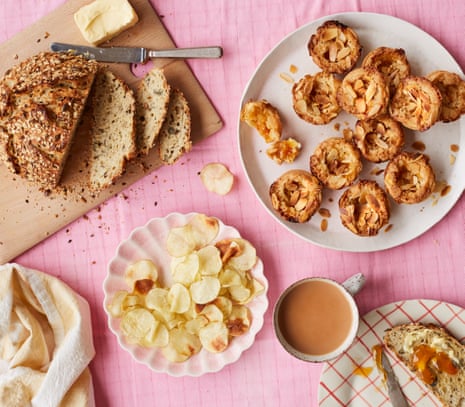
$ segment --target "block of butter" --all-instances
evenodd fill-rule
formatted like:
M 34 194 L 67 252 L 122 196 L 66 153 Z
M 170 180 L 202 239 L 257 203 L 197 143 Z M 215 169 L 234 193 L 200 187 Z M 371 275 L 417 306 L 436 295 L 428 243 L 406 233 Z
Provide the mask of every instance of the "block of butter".
M 110 39 L 134 25 L 138 22 L 138 16 L 128 0 L 94 0 L 93 2 L 80 8 L 74 15 L 74 20 L 86 41 L 94 45 L 97 45 Z

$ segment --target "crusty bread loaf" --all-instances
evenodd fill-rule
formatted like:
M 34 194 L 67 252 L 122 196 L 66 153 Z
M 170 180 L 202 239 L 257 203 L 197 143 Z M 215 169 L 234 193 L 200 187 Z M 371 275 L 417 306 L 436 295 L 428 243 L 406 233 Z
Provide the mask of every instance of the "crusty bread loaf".
M 90 185 L 93 190 L 100 190 L 108 186 L 123 174 L 128 160 L 136 156 L 135 121 L 136 104 L 134 94 L 124 81 L 107 69 L 100 69 L 97 75 L 92 95 L 92 116 L 90 174 Z
M 147 154 L 154 145 L 157 139 L 164 121 L 167 113 L 170 95 L 170 87 L 162 70 L 157 67 L 148 72 L 140 83 L 136 92 L 137 110 L 137 144 L 138 152 L 142 154 Z
M 178 89 L 173 89 L 170 93 L 170 100 L 167 115 L 160 132 L 158 145 L 160 157 L 163 163 L 168 164 L 174 164 L 182 155 L 191 150 L 192 146 L 191 135 L 191 119 L 189 105 L 183 93 Z
M 81 57 L 67 53 L 42 52 L 25 60 L 9 70 L 0 81 L 0 156 L 12 172 L 39 185 L 42 190 L 51 190 L 57 186 L 78 124 L 91 89 L 98 66 L 95 61 L 89 61 Z
M 443 328 L 432 324 L 411 323 L 397 326 L 385 331 L 384 342 L 410 370 L 415 373 L 445 406 L 452 407 L 460 407 L 465 401 L 465 346 Z M 448 363 L 452 362 L 452 367 L 455 367 L 455 372 L 447 372 L 448 368 L 438 366 L 439 353 L 447 355 L 445 359 Z M 421 358 L 429 372 L 418 366 L 422 365 L 412 357 L 415 352 Z M 424 377 L 432 373 L 431 379 L 432 383 L 427 383 Z M 420 351 L 419 345 L 426 345 L 425 350 Z

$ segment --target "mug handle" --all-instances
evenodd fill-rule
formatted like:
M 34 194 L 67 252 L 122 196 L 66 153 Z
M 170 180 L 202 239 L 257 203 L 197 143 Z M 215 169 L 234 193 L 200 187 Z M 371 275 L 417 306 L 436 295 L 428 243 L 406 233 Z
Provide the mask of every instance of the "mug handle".
M 362 273 L 358 273 L 350 277 L 342 283 L 342 286 L 353 296 L 357 294 L 363 287 L 366 281 L 365 277 Z

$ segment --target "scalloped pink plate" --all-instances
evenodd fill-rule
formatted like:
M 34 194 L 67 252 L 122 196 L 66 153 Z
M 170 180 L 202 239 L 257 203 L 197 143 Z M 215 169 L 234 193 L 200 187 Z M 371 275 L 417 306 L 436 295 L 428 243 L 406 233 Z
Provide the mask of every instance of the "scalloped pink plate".
M 151 220 L 144 226 L 136 228 L 127 239 L 121 242 L 117 249 L 117 253 L 108 266 L 108 273 L 103 284 L 104 296 L 104 308 L 107 315 L 110 330 L 117 336 L 120 346 L 131 354 L 136 361 L 146 365 L 154 371 L 167 373 L 173 376 L 199 376 L 204 374 L 218 371 L 227 365 L 236 362 L 243 352 L 252 346 L 256 335 L 263 326 L 264 315 L 268 307 L 267 293 L 268 289 L 268 282 L 263 273 L 263 263 L 259 258 L 252 271 L 253 276 L 259 280 L 265 287 L 265 292 L 252 300 L 248 305 L 251 311 L 253 318 L 250 330 L 242 336 L 235 337 L 224 352 L 214 354 L 203 349 L 185 362 L 179 363 L 170 362 L 162 355 L 160 349 L 154 348 L 146 348 L 128 343 L 120 331 L 120 320 L 111 316 L 106 310 L 106 306 L 111 300 L 115 292 L 119 290 L 127 290 L 127 286 L 124 280 L 124 274 L 127 267 L 137 260 L 151 258 L 159 268 L 159 276 L 168 287 L 171 283 L 171 277 L 169 269 L 170 257 L 165 248 L 166 239 L 171 228 L 186 224 L 195 213 L 184 214 L 172 213 L 163 218 L 155 218 Z M 215 241 L 230 237 L 240 237 L 240 233 L 233 227 L 226 225 L 218 218 L 220 229 Z

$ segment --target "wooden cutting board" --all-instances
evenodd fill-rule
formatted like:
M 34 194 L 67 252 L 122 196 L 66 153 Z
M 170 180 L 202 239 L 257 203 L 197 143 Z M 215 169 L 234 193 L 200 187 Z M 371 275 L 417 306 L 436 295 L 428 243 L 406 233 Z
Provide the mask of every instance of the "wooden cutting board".
M 115 185 L 96 195 L 90 193 L 79 184 L 82 173 L 79 167 L 81 145 L 84 141 L 80 138 L 73 147 L 64 174 L 65 183 L 69 186 L 66 193 L 46 195 L 30 184 L 10 173 L 4 165 L 0 163 L 0 264 L 7 262 L 57 231 L 98 205 L 162 165 L 154 152 L 144 159 L 130 164 L 125 174 Z M 28 57 L 44 50 L 48 50 L 51 42 L 64 42 L 87 45 L 74 22 L 72 14 L 91 0 L 68 0 L 65 4 L 6 42 L 0 45 L 0 75 L 4 74 L 6 70 Z M 179 60 L 156 60 L 152 64 L 164 69 L 169 84 L 182 90 L 189 102 L 192 116 L 192 135 L 194 144 L 218 131 L 224 124 L 186 63 Z M 142 46 L 150 48 L 170 48 L 175 46 L 157 14 L 148 0 L 130 0 L 139 17 L 139 22 L 133 27 L 112 40 L 110 45 L 135 46 Z M 145 73 L 151 66 L 151 62 L 146 66 L 131 66 L 127 64 L 109 64 L 109 68 L 126 80 L 129 85 L 135 88 L 140 80 L 140 75 L 136 76 L 133 72 Z

